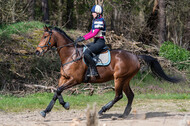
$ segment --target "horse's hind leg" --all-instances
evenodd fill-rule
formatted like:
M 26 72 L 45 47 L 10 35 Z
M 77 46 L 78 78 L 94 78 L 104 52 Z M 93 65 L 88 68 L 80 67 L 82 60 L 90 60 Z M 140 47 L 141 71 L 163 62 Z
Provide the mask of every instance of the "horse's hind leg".
M 114 100 L 111 101 L 101 108 L 101 110 L 97 113 L 100 115 L 104 114 L 102 113 L 105 112 L 111 108 L 115 103 L 121 99 L 122 99 L 123 95 L 122 92 L 122 88 L 123 86 L 122 85 L 123 79 L 119 78 L 121 79 L 115 79 L 115 96 Z
M 128 99 L 128 102 L 123 114 L 122 117 L 127 117 L 131 111 L 132 107 L 131 108 L 134 96 L 134 94 L 130 87 L 129 82 L 130 81 L 126 81 L 126 82 L 123 87 L 123 90 Z

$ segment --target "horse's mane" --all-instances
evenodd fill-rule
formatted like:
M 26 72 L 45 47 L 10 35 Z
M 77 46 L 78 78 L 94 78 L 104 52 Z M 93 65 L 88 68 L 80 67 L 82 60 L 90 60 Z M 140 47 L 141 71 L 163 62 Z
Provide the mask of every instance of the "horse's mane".
M 73 42 L 75 41 L 69 37 L 64 31 L 59 28 L 55 27 L 53 27 L 53 31 L 54 30 L 67 37 L 67 38 Z

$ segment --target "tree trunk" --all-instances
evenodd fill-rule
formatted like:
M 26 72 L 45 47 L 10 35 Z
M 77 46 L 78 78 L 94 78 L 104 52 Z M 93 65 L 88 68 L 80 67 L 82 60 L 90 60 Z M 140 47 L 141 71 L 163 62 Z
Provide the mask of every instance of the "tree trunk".
M 14 0 L 11 1 L 12 5 L 11 12 L 12 19 L 12 23 L 15 23 L 16 22 L 15 17 L 15 9 L 16 1 Z
M 159 2 L 159 41 L 160 45 L 164 42 L 166 41 L 166 18 L 165 11 L 166 5 L 165 0 L 161 0 L 157 1 Z
M 143 30 L 141 34 L 138 39 L 138 41 L 142 42 L 146 44 L 149 44 L 153 42 L 154 41 L 152 41 L 156 30 L 158 25 L 158 10 L 159 6 L 158 4 L 158 0 L 155 0 L 154 3 L 154 5 L 153 10 L 148 19 L 146 23 L 146 26 Z
M 76 28 L 79 29 L 80 28 L 79 25 L 79 16 L 77 4 L 78 3 L 77 0 L 75 0 L 74 3 L 75 16 L 76 20 Z
M 186 24 L 184 37 L 184 41 L 187 42 L 187 50 L 189 50 L 190 52 L 190 15 L 189 17 Z
M 103 4 L 104 0 L 95 0 L 95 4 L 98 5 L 102 6 L 103 8 Z
M 73 22 L 73 12 L 74 4 L 74 0 L 67 0 L 67 7 L 66 20 L 66 28 L 72 28 Z
M 33 0 L 28 0 L 29 5 L 28 9 L 29 15 L 29 21 L 35 20 L 35 2 L 37 1 Z
M 113 7 L 112 12 L 111 26 L 111 30 L 116 31 L 117 30 L 116 26 L 117 20 L 118 15 L 117 17 L 117 13 L 118 14 L 117 8 Z
M 44 21 L 47 25 L 49 22 L 49 11 L 48 4 L 48 0 L 42 0 L 42 7 L 43 19 L 42 17 L 43 23 Z
M 118 7 L 117 7 L 115 2 L 113 0 L 111 1 L 112 7 L 112 9 L 111 16 L 112 14 L 111 19 L 111 30 L 115 31 L 117 34 L 120 30 L 120 26 L 121 28 L 120 24 L 121 20 L 119 19 L 120 15 L 120 10 L 118 10 Z
M 58 4 L 59 8 L 58 16 L 59 14 L 58 19 L 58 26 L 62 27 L 63 23 L 63 3 L 64 1 L 63 0 L 59 0 Z

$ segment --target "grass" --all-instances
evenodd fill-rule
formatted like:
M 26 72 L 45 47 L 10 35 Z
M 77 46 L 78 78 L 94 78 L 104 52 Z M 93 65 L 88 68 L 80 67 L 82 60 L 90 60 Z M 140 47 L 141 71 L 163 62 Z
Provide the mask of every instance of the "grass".
M 29 110 L 44 109 L 46 108 L 53 96 L 53 94 L 51 93 L 37 93 L 35 94 L 28 95 L 24 97 L 7 96 L 1 95 L 0 96 L 0 110 L 8 112 L 17 112 Z M 100 107 L 104 105 L 110 101 L 113 100 L 114 96 L 115 95 L 113 91 L 102 94 L 96 94 L 91 96 L 83 94 L 75 95 L 63 95 L 64 100 L 70 103 L 71 107 L 71 109 L 85 109 L 87 104 L 91 105 L 95 103 L 93 102 L 96 102 L 98 107 Z M 135 99 L 142 99 L 140 100 L 149 99 L 181 99 L 185 100 L 190 99 L 190 94 L 146 94 L 138 94 L 140 95 L 135 95 Z M 127 100 L 125 96 L 123 98 L 116 106 L 125 106 Z M 57 110 L 63 109 L 61 105 L 57 101 L 55 105 L 54 109 Z
M 26 33 L 32 30 L 37 29 L 41 29 L 44 25 L 44 23 L 37 21 L 33 21 L 29 22 L 20 22 L 8 25 L 1 25 L 0 28 L 0 37 L 2 37 L 11 38 L 9 37 L 13 34 L 21 34 Z
M 145 74 L 147 73 L 140 74 L 140 71 L 132 80 L 130 83 L 131 86 L 133 91 L 136 93 L 134 94 L 149 94 L 147 93 L 154 94 L 185 94 L 190 93 L 190 90 L 188 81 L 183 81 L 179 83 L 172 83 L 162 80 L 158 80 L 158 78 L 153 76 L 150 74 Z M 170 75 L 173 76 L 175 75 Z

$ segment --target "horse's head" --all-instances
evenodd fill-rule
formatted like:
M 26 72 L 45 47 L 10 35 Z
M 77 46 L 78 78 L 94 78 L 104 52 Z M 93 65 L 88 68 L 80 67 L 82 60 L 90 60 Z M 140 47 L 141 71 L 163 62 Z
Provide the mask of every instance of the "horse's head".
M 55 41 L 53 37 L 53 32 L 49 27 L 45 26 L 44 27 L 44 33 L 41 39 L 39 44 L 38 45 L 36 49 L 36 54 L 38 55 L 42 55 L 48 51 L 50 48 L 51 50 L 51 47 L 55 45 Z

